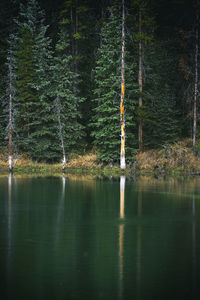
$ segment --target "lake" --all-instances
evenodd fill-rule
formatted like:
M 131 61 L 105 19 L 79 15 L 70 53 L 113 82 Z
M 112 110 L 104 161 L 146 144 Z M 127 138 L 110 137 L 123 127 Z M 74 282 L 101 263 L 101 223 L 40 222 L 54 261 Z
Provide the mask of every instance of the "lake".
M 123 176 L 119 179 L 97 179 L 73 177 L 20 178 L 3 176 L 0 180 L 0 300 L 24 300 L 79 299 L 83 300 L 112 299 L 162 300 L 169 299 L 200 299 L 200 178 L 159 180 L 144 177 L 136 180 L 128 180 Z

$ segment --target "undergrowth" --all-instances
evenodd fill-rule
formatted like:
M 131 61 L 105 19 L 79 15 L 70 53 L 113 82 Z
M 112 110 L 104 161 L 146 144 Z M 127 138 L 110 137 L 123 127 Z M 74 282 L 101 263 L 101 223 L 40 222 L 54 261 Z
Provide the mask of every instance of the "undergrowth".
M 187 172 L 200 173 L 200 158 L 196 155 L 194 150 L 192 146 L 192 143 L 190 139 L 185 139 L 187 140 L 182 141 L 169 145 L 163 146 L 163 148 L 158 150 L 149 150 L 139 154 L 136 157 L 138 169 L 143 170 L 176 171 Z
M 137 172 L 141 174 L 149 172 L 154 173 L 158 172 L 172 174 L 191 173 L 200 174 L 200 158 L 197 151 L 192 147 L 192 143 L 190 139 L 186 139 L 170 145 L 166 145 L 157 150 L 150 150 L 137 154 L 135 158 L 136 164 L 134 165 L 134 169 L 129 168 L 123 173 L 118 166 L 104 165 L 97 160 L 98 154 L 92 152 L 82 155 L 71 154 L 68 159 L 65 170 L 66 173 L 82 174 L 86 173 L 96 175 L 101 174 L 107 176 L 119 176 L 124 173 L 127 174 Z M 18 158 L 13 172 L 30 174 L 39 173 L 43 174 L 47 173 L 49 174 L 62 173 L 62 162 L 55 164 L 40 163 L 33 161 L 22 153 Z M 8 170 L 8 154 L 5 150 L 0 153 L 0 170 Z

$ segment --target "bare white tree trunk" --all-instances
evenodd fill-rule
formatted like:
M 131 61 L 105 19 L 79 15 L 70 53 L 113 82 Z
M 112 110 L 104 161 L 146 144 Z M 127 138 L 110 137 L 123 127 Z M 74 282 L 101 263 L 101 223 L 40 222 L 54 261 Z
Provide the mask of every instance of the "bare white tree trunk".
M 7 87 L 8 107 L 9 122 L 8 125 L 8 136 L 9 140 L 8 149 L 8 163 L 10 174 L 12 171 L 14 166 L 15 166 L 17 159 L 17 155 L 14 164 L 13 163 L 13 138 L 14 118 L 15 100 L 17 99 L 15 98 L 16 92 L 16 70 L 14 54 L 14 45 L 15 39 L 14 35 L 10 34 L 8 42 L 9 42 L 9 46 L 7 60 L 8 71 L 7 82 Z
M 65 149 L 64 144 L 63 133 L 62 129 L 61 116 L 60 105 L 60 101 L 59 97 L 56 97 L 56 107 L 57 113 L 58 123 L 59 129 L 59 133 L 61 144 L 62 149 L 63 153 L 62 169 L 64 170 L 65 169 L 66 159 Z
M 122 41 L 121 60 L 121 102 L 120 107 L 121 135 L 121 144 L 120 163 L 120 168 L 123 170 L 125 170 L 126 166 L 125 157 L 125 121 L 124 110 L 125 90 L 125 69 L 124 65 L 125 61 L 125 13 L 124 0 L 122 0 Z
M 12 171 L 12 92 L 11 94 L 12 86 L 10 81 L 9 88 L 10 86 L 9 101 L 9 160 L 8 158 L 9 164 L 9 170 L 11 174 Z

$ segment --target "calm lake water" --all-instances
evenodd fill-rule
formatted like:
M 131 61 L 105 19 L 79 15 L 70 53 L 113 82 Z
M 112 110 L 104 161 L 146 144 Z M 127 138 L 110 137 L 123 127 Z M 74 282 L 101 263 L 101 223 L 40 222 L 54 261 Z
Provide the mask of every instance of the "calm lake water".
M 0 300 L 24 300 L 79 299 L 83 300 L 112 299 L 162 300 L 169 299 L 200 299 L 200 179 L 175 180 L 171 179 L 167 181 L 162 180 L 142 179 L 135 181 L 129 181 L 123 177 L 118 180 L 94 180 L 75 178 L 13 178 L 2 177 L 0 181 Z

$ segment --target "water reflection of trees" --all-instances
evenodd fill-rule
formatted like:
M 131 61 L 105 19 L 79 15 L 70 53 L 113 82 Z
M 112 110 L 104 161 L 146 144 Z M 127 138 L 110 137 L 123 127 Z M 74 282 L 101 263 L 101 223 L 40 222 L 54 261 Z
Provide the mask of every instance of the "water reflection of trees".
M 120 212 L 119 235 L 119 299 L 124 299 L 125 287 L 125 283 L 127 283 L 124 277 L 125 265 L 124 266 L 126 260 L 131 258 L 129 257 L 126 257 L 126 253 L 128 256 L 131 254 L 127 250 L 127 248 L 125 253 L 125 242 L 127 247 L 128 241 L 125 241 L 125 236 L 126 232 L 125 227 L 126 222 L 125 211 L 125 177 L 121 175 L 120 180 Z M 132 261 L 136 261 L 135 269 L 134 274 L 135 272 L 135 292 L 133 288 L 132 293 L 136 295 L 137 299 L 140 299 L 141 290 L 142 264 L 142 226 L 141 222 L 142 214 L 142 190 L 143 189 L 139 188 L 137 194 L 136 192 L 137 198 L 136 197 L 137 205 L 137 209 L 135 218 L 137 218 L 137 221 L 135 229 L 135 241 L 130 245 L 135 245 L 135 249 L 131 251 L 135 256 L 133 254 Z M 127 234 L 129 237 L 129 231 Z M 134 230 L 133 233 L 134 235 Z
M 12 196 L 13 186 L 12 188 L 13 182 L 13 175 L 11 174 L 9 174 L 8 179 L 8 191 L 7 210 L 7 251 L 7 291 L 6 291 L 8 298 L 10 297 L 11 293 L 11 285 L 12 267 L 11 263 L 12 259 L 12 218 Z
M 193 292 L 195 295 L 196 289 L 196 279 L 197 273 L 196 268 L 197 263 L 196 252 L 196 200 L 194 196 L 193 195 L 192 204 L 192 266 L 193 288 Z
M 142 226 L 140 221 L 140 217 L 142 217 L 142 191 L 140 188 L 138 189 L 137 200 L 138 204 L 137 213 L 139 220 L 138 219 L 137 230 L 137 247 L 136 266 L 136 292 L 138 300 L 140 298 L 141 288 L 141 271 L 142 273 L 141 265 L 142 261 L 141 263 L 142 242 Z
M 64 207 L 65 191 L 66 179 L 63 175 L 62 180 L 62 189 L 60 199 L 58 199 L 58 206 L 57 217 L 55 229 L 56 230 L 55 235 L 55 247 L 59 246 L 58 245 L 59 236 L 60 232 L 61 223 L 61 219 L 64 212 Z
M 41 278 L 36 274 L 52 274 L 52 284 L 56 294 L 58 292 L 65 296 L 66 285 L 69 291 L 73 292 L 77 285 L 83 289 L 93 287 L 92 295 L 95 297 L 97 290 L 100 296 L 112 299 L 112 294 L 115 293 L 115 298 L 124 299 L 127 291 L 136 299 L 141 299 L 146 293 L 151 291 L 155 297 L 159 298 L 159 291 L 154 286 L 154 282 L 164 282 L 168 272 L 175 270 L 184 272 L 183 266 L 193 274 L 193 290 L 197 290 L 198 260 L 197 251 L 198 247 L 197 222 L 198 203 L 197 198 L 198 185 L 194 187 L 192 197 L 176 197 L 168 193 L 176 192 L 176 181 L 162 183 L 159 189 L 159 183 L 152 184 L 139 181 L 135 183 L 129 182 L 122 176 L 119 181 L 71 181 L 64 177 L 54 182 L 40 180 L 37 192 L 35 182 L 27 181 L 31 190 L 27 192 L 24 181 L 20 180 L 18 184 L 19 197 L 14 196 L 16 189 L 13 176 L 8 181 L 7 224 L 7 244 L 8 250 L 6 263 L 8 274 L 8 279 L 17 274 L 18 266 L 15 270 L 11 264 L 12 241 L 15 233 L 15 241 L 20 241 L 18 248 L 18 258 L 25 266 L 28 262 L 35 271 L 27 288 L 40 285 Z M 64 286 L 61 292 L 58 287 L 53 285 L 54 273 Z M 13 215 L 13 204 L 16 209 L 16 204 L 24 207 L 19 214 Z M 168 297 L 167 290 L 171 288 L 172 281 L 169 277 L 169 284 L 161 287 Z M 183 255 L 172 254 L 177 244 Z M 20 256 L 25 244 L 27 255 Z M 178 187 L 179 191 L 184 191 L 184 186 Z M 51 257 L 50 268 L 47 254 Z M 192 217 L 185 219 L 186 213 Z M 185 279 L 180 279 L 178 284 L 182 283 Z M 185 262 L 185 257 L 192 259 Z M 165 197 L 159 193 L 166 193 Z M 31 255 L 32 262 L 28 261 Z M 53 241 L 55 247 L 51 247 Z M 43 286 L 44 292 L 47 287 Z M 25 243 L 20 242 L 26 239 Z
M 124 220 L 125 216 L 125 176 L 121 176 L 120 179 L 120 217 L 119 232 L 119 299 L 123 298 L 123 282 L 124 264 L 124 236 L 125 224 L 120 222 L 122 222 Z
M 175 177 L 164 178 L 158 179 L 155 178 L 150 176 L 140 176 L 137 181 L 136 186 L 141 188 L 143 191 L 152 190 L 155 194 L 155 192 L 169 194 L 173 194 L 175 195 L 177 200 L 182 198 L 184 197 L 193 196 L 195 191 L 196 191 L 195 196 L 195 198 L 200 198 L 200 196 L 196 194 L 198 193 L 199 195 L 200 191 L 200 178 L 199 176 L 193 177 L 183 177 L 183 176 L 179 178 Z

